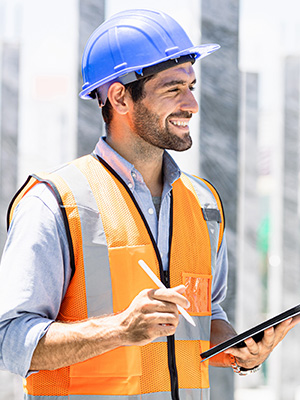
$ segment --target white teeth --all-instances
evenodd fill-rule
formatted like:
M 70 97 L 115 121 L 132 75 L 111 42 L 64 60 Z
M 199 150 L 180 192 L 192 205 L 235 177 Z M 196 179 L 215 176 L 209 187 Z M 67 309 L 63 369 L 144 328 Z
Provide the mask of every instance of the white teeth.
M 179 126 L 183 126 L 185 127 L 189 125 L 189 124 L 188 122 L 176 121 L 171 121 L 173 125 Z

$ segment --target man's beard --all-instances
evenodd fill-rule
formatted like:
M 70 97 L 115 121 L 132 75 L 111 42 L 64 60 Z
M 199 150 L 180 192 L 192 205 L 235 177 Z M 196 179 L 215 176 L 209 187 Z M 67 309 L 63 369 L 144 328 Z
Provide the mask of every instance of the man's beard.
M 160 126 L 159 116 L 157 114 L 153 113 L 145 106 L 141 102 L 137 102 L 134 107 L 135 113 L 133 119 L 135 133 L 147 142 L 158 148 L 179 151 L 184 151 L 188 149 L 192 146 L 192 140 L 189 131 L 185 132 L 179 136 L 171 132 L 169 128 L 169 124 L 168 120 L 171 118 L 175 119 L 178 118 L 191 118 L 192 114 L 184 111 L 172 114 L 171 114 L 166 118 L 164 127 Z M 173 129 L 176 129 L 175 125 Z

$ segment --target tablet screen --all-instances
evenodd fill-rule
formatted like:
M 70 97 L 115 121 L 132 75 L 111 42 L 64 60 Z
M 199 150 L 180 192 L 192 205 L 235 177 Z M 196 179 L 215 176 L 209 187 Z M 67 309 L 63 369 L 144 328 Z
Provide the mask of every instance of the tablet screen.
M 229 348 L 234 347 L 246 347 L 244 340 L 245 340 L 251 337 L 257 342 L 262 340 L 265 330 L 273 326 L 274 327 L 285 320 L 295 316 L 300 313 L 300 304 L 296 306 L 291 308 L 264 322 L 249 329 L 244 332 L 233 337 L 223 342 L 200 354 L 202 362 L 216 355 Z

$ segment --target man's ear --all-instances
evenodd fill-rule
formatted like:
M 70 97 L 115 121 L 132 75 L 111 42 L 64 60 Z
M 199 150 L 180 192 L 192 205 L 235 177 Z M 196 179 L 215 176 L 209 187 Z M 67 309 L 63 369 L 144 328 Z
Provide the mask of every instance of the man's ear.
M 115 82 L 109 87 L 108 91 L 107 96 L 114 110 L 120 114 L 124 115 L 128 112 L 129 106 L 129 105 L 128 101 L 130 97 L 123 84 L 119 83 L 120 82 Z

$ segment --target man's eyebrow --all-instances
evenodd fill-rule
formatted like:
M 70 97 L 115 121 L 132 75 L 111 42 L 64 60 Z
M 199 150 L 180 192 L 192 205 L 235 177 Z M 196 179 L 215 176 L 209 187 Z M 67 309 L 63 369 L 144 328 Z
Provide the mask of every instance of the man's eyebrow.
M 185 85 L 188 83 L 184 80 L 174 80 L 166 82 L 162 85 L 162 88 L 173 87 L 171 86 L 181 85 Z M 196 79 L 195 79 L 188 85 L 190 86 L 194 86 L 196 83 Z

